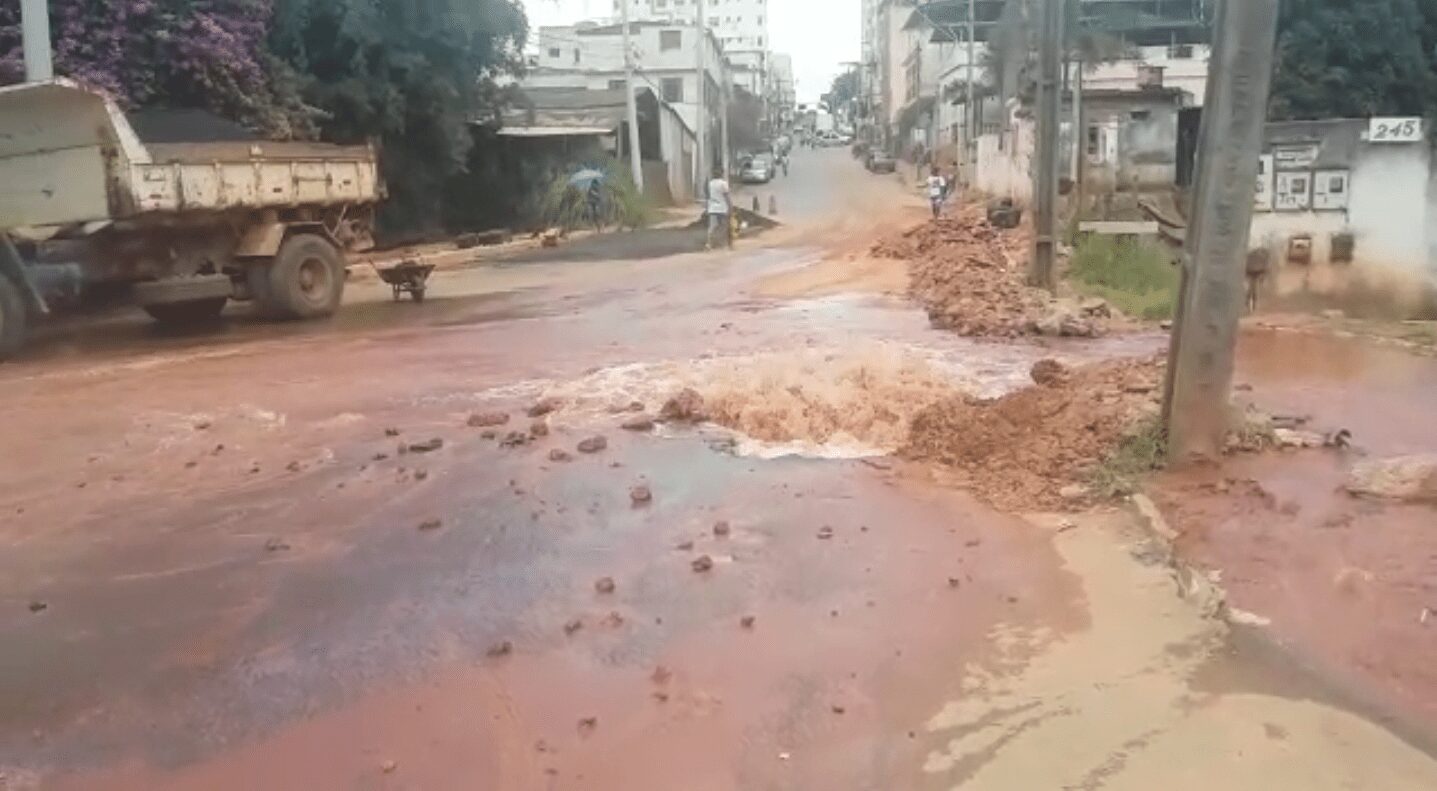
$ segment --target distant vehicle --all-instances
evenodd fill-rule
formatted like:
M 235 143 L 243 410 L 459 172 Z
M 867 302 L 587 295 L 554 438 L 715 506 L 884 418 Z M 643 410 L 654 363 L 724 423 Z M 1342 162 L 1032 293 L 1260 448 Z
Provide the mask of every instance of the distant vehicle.
M 825 112 L 816 112 L 814 119 L 814 129 L 816 133 L 821 134 L 834 132 L 836 125 L 835 119 L 832 114 Z
M 865 158 L 865 165 L 866 169 L 873 173 L 892 173 L 896 172 L 897 164 L 896 159 L 886 153 L 879 151 L 870 151 Z
M 815 136 L 815 145 L 821 147 L 836 147 L 848 145 L 838 133 L 830 130 L 818 132 Z
M 91 292 L 123 292 L 159 322 L 179 324 L 216 318 L 229 300 L 253 300 L 267 316 L 288 319 L 327 317 L 339 306 L 346 276 L 345 252 L 371 248 L 374 208 L 384 193 L 373 147 L 256 140 L 148 140 L 139 135 L 114 100 L 67 80 L 58 79 L 0 88 L 0 274 L 0 359 L 21 347 L 29 320 L 68 302 L 80 302 Z
M 754 184 L 766 184 L 774 178 L 774 158 L 768 154 L 758 154 L 747 159 L 740 168 L 740 179 L 743 183 Z

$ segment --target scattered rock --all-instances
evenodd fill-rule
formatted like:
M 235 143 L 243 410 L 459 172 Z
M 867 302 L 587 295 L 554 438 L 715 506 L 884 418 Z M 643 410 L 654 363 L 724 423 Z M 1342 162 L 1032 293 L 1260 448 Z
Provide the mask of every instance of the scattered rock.
M 428 519 L 420 523 L 417 529 L 424 532 L 436 530 L 442 527 L 443 523 L 441 519 L 434 518 L 432 519 Z
M 31 613 L 38 613 L 48 609 L 48 603 L 40 600 L 33 600 L 29 603 L 28 608 Z
M 1287 428 L 1274 428 L 1272 432 L 1273 439 L 1280 448 L 1312 448 L 1324 446 L 1324 436 L 1318 433 Z
M 745 629 L 753 629 L 756 622 L 756 617 L 752 615 L 746 615 L 741 617 L 740 622 L 741 627 Z
M 961 587 L 961 580 L 956 577 L 948 577 L 947 579 L 948 587 L 956 589 Z
M 1330 309 L 1321 311 L 1321 315 L 1328 320 L 1339 321 L 1345 319 L 1346 315 L 1344 311 L 1339 309 Z
M 265 542 L 264 549 L 269 552 L 288 551 L 292 547 L 286 542 L 279 538 L 270 538 Z
M 400 429 L 391 427 L 384 430 L 385 436 L 391 438 L 396 437 L 400 435 Z
M 467 421 L 467 426 L 475 428 L 495 427 L 507 424 L 510 419 L 510 415 L 503 412 L 486 412 L 471 414 Z
M 691 567 L 694 572 L 703 573 L 713 570 L 714 563 L 711 557 L 707 555 L 702 555 L 691 562 Z
M 579 631 L 583 628 L 583 622 L 582 618 L 575 618 L 565 623 L 563 628 L 564 632 L 567 636 L 571 636 Z
M 631 502 L 635 505 L 642 505 L 650 503 L 653 499 L 651 489 L 646 485 L 640 484 L 631 487 L 630 492 Z
M 192 427 L 197 431 L 203 431 L 207 430 L 211 427 L 211 423 L 208 421 L 198 421 Z
M 594 585 L 595 590 L 600 594 L 611 594 L 615 591 L 616 587 L 615 581 L 610 577 L 604 577 L 597 580 Z
M 846 712 L 846 708 L 839 704 L 833 704 L 831 707 L 831 711 L 835 714 L 841 715 Z
M 396 761 L 392 760 L 385 760 L 380 767 L 382 774 L 391 774 L 397 770 L 398 765 Z
M 566 463 L 572 461 L 573 457 L 569 452 L 559 448 L 553 448 L 548 455 L 549 460 L 558 463 Z
M 661 409 L 659 418 L 667 422 L 690 423 L 702 422 L 706 417 L 704 397 L 692 388 L 685 388 L 668 400 Z
M 713 536 L 720 538 L 724 538 L 729 536 L 731 531 L 730 524 L 726 521 L 718 521 L 713 527 Z
M 545 397 L 536 403 L 528 409 L 526 414 L 531 418 L 539 418 L 554 412 L 563 407 L 563 401 L 556 397 Z
M 519 431 L 509 431 L 500 442 L 501 447 L 508 448 L 514 448 L 523 446 L 529 444 L 532 438 L 527 433 Z
M 601 621 L 601 625 L 609 629 L 621 627 L 625 622 L 624 617 L 618 611 L 610 611 Z
M 486 651 L 486 655 L 491 658 L 495 658 L 504 657 L 512 654 L 513 650 L 512 642 L 508 640 L 504 640 L 493 645 Z
M 833 527 L 825 525 L 818 530 L 817 537 L 822 540 L 830 540 L 834 535 Z
M 659 685 L 666 685 L 672 678 L 672 672 L 666 666 L 657 665 L 650 677 L 652 682 Z
M 422 469 L 418 469 L 414 471 L 413 477 L 415 481 L 422 481 L 428 478 L 428 474 L 427 470 Z
M 1386 499 L 1416 502 L 1437 502 L 1437 454 L 1423 454 L 1363 462 L 1353 468 L 1346 485 L 1347 489 L 1351 494 Z
M 646 432 L 652 430 L 655 424 L 654 420 L 647 415 L 639 414 L 625 420 L 621 425 L 621 429 L 638 432 Z
M 597 435 L 585 439 L 579 442 L 577 446 L 578 451 L 585 454 L 592 454 L 600 452 L 607 448 L 607 439 L 601 435 Z
M 551 431 L 546 420 L 537 420 L 530 426 L 530 433 L 532 437 L 536 438 L 548 436 Z
M 591 716 L 582 718 L 578 721 L 578 729 L 581 734 L 586 734 L 591 732 L 597 728 L 599 718 Z
M 428 453 L 438 450 L 443 447 L 444 441 L 440 438 L 432 438 L 422 442 L 409 444 L 407 447 L 408 451 L 416 453 Z
M 676 549 L 680 551 L 693 551 L 695 544 L 693 540 L 686 540 L 676 545 Z
M 498 431 L 491 429 L 480 432 L 480 438 L 490 440 L 498 438 Z
M 1030 376 L 1035 383 L 1041 386 L 1059 385 L 1065 382 L 1070 374 L 1068 368 L 1056 360 L 1050 359 L 1043 359 L 1035 363 L 1030 370 Z
M 376 462 L 380 462 L 388 459 L 389 458 L 388 454 L 380 452 L 382 453 L 377 453 L 372 457 L 372 461 Z
M 1070 484 L 1059 488 L 1059 496 L 1066 501 L 1076 501 L 1084 499 L 1088 494 L 1088 488 L 1080 484 Z

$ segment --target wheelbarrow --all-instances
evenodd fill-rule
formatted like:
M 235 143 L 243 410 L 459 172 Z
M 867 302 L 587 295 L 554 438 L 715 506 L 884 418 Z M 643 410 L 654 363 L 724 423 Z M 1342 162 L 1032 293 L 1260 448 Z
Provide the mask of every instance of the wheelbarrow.
M 391 286 L 394 300 L 398 301 L 406 293 L 410 294 L 415 302 L 422 302 L 425 296 L 427 280 L 435 268 L 435 264 L 426 264 L 416 260 L 405 260 L 394 266 L 386 268 L 374 267 L 381 280 Z

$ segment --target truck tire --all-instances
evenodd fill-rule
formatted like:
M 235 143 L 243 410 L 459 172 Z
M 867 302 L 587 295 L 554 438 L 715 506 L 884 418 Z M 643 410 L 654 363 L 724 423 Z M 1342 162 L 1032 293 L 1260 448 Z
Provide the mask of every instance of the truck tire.
M 142 308 L 160 324 L 179 326 L 204 323 L 213 321 L 219 317 L 228 299 L 221 297 L 215 297 L 197 300 L 147 305 Z
M 28 310 L 19 289 L 9 277 L 0 272 L 0 361 L 6 359 L 15 353 L 23 344 L 27 335 Z
M 259 267 L 257 274 L 266 274 L 262 288 L 252 289 L 256 300 L 266 314 L 285 319 L 308 319 L 331 315 L 341 303 L 346 271 L 343 256 L 333 244 L 323 237 L 313 234 L 295 234 L 286 239 L 269 267 Z

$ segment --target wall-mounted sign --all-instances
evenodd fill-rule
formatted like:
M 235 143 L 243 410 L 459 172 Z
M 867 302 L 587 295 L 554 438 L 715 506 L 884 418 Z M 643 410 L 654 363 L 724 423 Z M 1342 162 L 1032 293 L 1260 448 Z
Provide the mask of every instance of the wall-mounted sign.
M 1349 172 L 1345 170 L 1321 170 L 1314 173 L 1313 194 L 1312 205 L 1314 210 L 1345 210 L 1349 204 Z
M 1272 211 L 1273 207 L 1274 177 L 1274 164 L 1272 155 L 1261 155 L 1259 159 L 1259 167 L 1256 186 L 1254 208 L 1259 211 Z
M 1308 209 L 1311 205 L 1312 181 L 1312 175 L 1308 172 L 1277 172 L 1274 196 L 1274 208 L 1279 211 L 1300 211 Z
M 1288 170 L 1309 169 L 1314 165 L 1317 159 L 1319 149 L 1316 144 L 1289 144 L 1287 145 L 1273 145 L 1272 154 L 1276 170 Z
M 1401 143 L 1420 142 L 1424 137 L 1423 119 L 1416 117 L 1404 118 L 1400 117 L 1389 117 L 1385 118 L 1371 118 L 1369 123 L 1368 142 L 1375 143 Z

